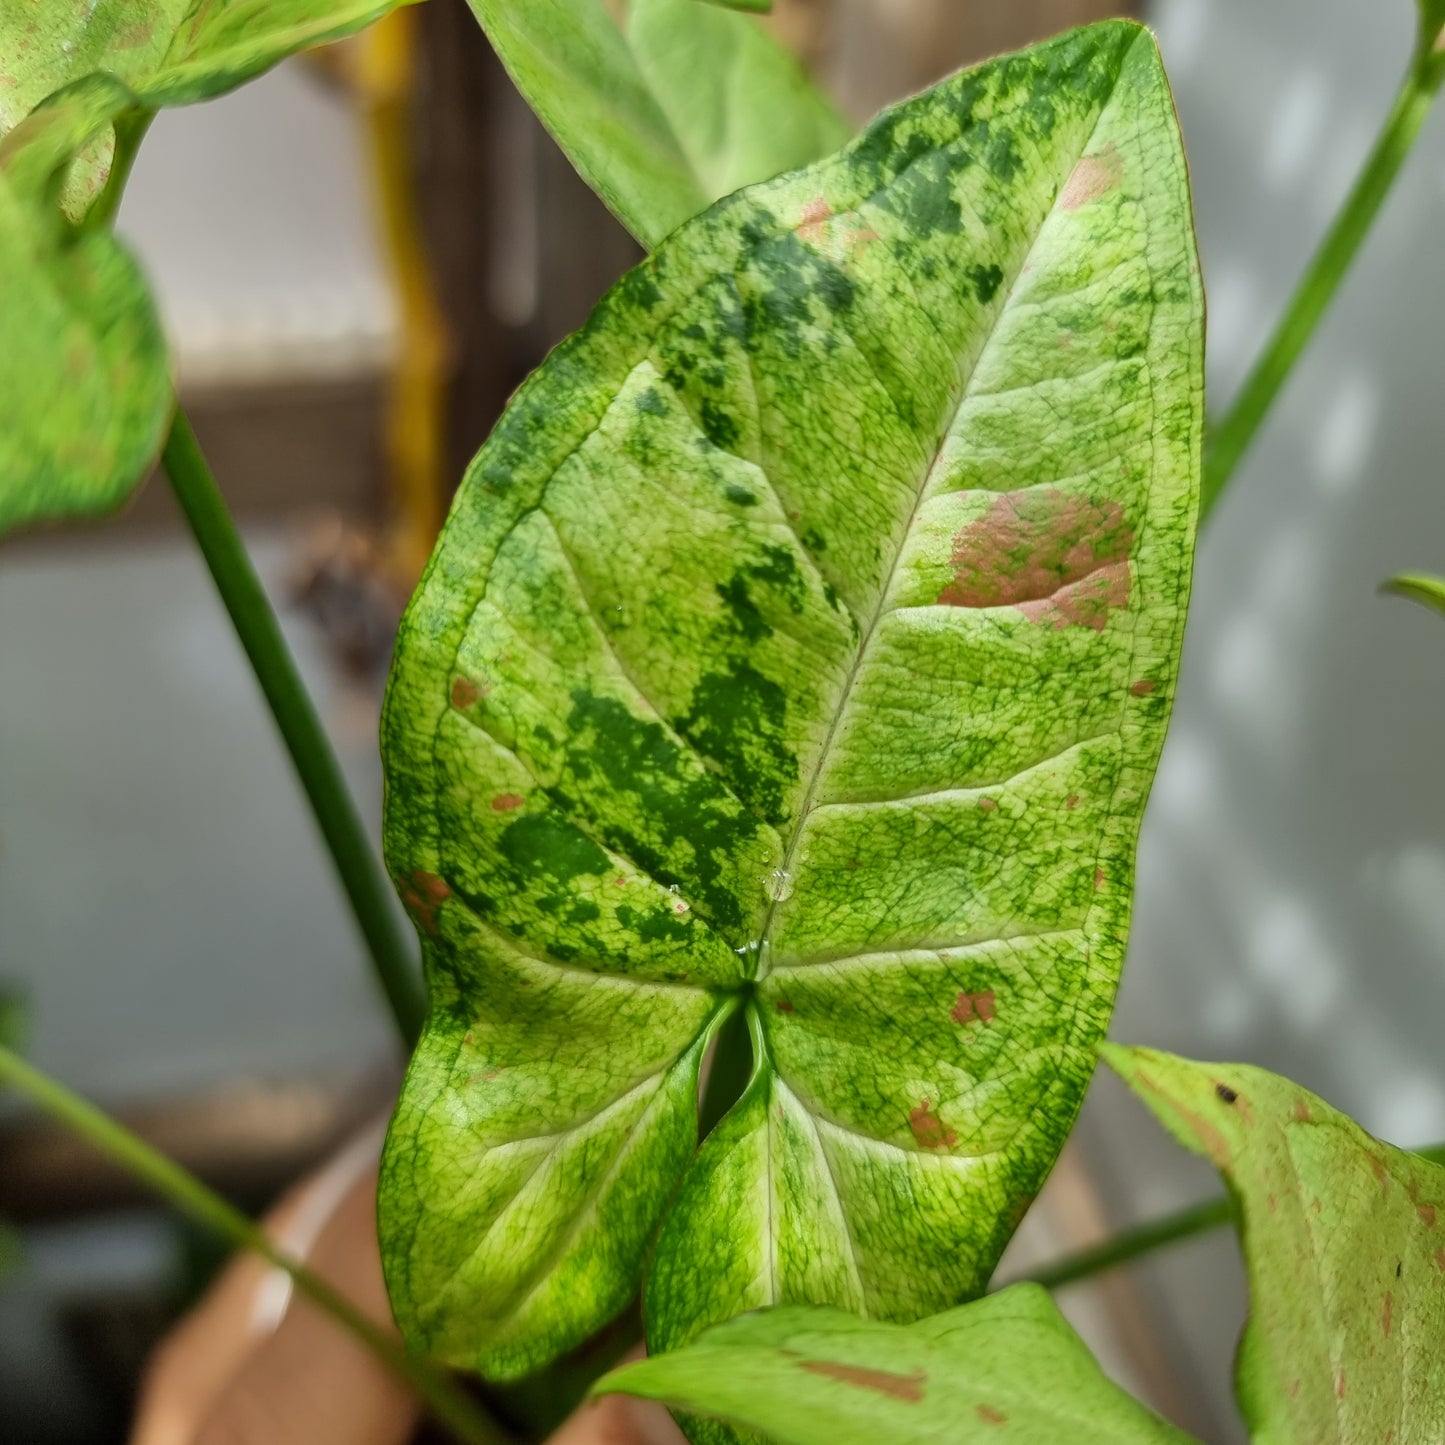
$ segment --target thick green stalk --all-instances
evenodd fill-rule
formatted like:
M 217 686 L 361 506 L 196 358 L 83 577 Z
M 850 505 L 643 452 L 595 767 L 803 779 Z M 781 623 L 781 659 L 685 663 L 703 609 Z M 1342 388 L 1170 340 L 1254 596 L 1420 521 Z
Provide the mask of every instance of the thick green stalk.
M 1226 415 L 1207 439 L 1200 516 L 1207 517 L 1230 480 L 1355 259 L 1423 125 L 1441 83 L 1442 70 L 1432 51 L 1440 29 L 1422 36 L 1420 48 L 1381 133 L 1336 220 L 1313 259 L 1276 330 Z
M 255 1223 L 185 1170 L 84 1099 L 0 1045 L 0 1084 L 10 1085 L 167 1201 L 179 1212 L 235 1247 L 251 1250 L 290 1276 L 295 1288 L 407 1383 L 436 1418 L 466 1445 L 502 1445 L 508 1438 L 449 1376 L 422 1358 L 408 1355 L 400 1342 L 314 1273 L 279 1250 Z
M 388 883 L 371 846 L 337 760 L 243 544 L 184 412 L 177 411 L 163 455 L 165 469 L 279 728 L 370 953 L 374 968 L 406 1046 L 414 1046 L 424 1018 L 424 998 L 418 970 L 393 907 Z
M 1105 1272 L 1169 1245 L 1189 1239 L 1233 1221 L 1235 1216 L 1232 1200 L 1226 1196 L 1196 1204 L 1132 1228 L 1100 1243 L 1067 1256 L 1029 1275 L 1027 1279 L 1051 1289 L 1056 1289 Z M 1420 1157 L 1445 1166 L 1445 1142 L 1415 1151 Z

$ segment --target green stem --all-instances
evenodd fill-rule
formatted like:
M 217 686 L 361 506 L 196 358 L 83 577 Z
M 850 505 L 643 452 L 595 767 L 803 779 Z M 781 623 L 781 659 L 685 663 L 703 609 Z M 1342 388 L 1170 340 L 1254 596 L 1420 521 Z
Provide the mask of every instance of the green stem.
M 16 1088 L 42 1109 L 163 1198 L 177 1210 L 233 1246 L 250 1250 L 289 1275 L 297 1291 L 355 1338 L 413 1389 L 437 1420 L 468 1445 L 501 1445 L 507 1438 L 454 1380 L 428 1361 L 409 1355 L 396 1339 L 321 1278 L 280 1251 L 255 1223 L 185 1170 L 84 1099 L 0 1045 L 0 1082 Z
M 1274 334 L 1248 376 L 1229 411 L 1207 440 L 1201 501 L 1201 520 L 1209 514 L 1238 466 L 1355 259 L 1427 117 L 1440 82 L 1440 68 L 1430 57 L 1438 31 L 1422 37 L 1421 47 L 1381 133 L 1341 211 L 1308 268 Z
M 93 228 L 107 227 L 113 223 L 142 141 L 155 115 L 153 110 L 137 109 L 123 113 L 114 123 L 114 148 L 110 171 L 104 188 L 85 216 L 85 226 Z
M 1139 1226 L 1071 1255 L 1030 1275 L 1029 1279 L 1052 1290 L 1110 1270 L 1152 1251 L 1229 1223 L 1235 1218 L 1232 1202 L 1226 1197 L 1203 1202 Z
M 1029 1275 L 1027 1279 L 1050 1289 L 1057 1289 L 1107 1271 L 1164 1247 L 1196 1236 L 1235 1221 L 1235 1211 L 1231 1198 L 1222 1197 L 1197 1204 L 1135 1227 L 1093 1246 L 1083 1249 Z M 1445 1165 L 1445 1142 L 1411 1152 L 1432 1163 Z
M 424 1012 L 424 999 L 417 969 L 394 910 L 387 881 L 370 844 L 336 758 L 236 528 L 184 413 L 177 410 L 163 456 L 164 466 L 281 733 L 368 948 L 378 978 L 405 1043 L 411 1047 L 419 1035 Z

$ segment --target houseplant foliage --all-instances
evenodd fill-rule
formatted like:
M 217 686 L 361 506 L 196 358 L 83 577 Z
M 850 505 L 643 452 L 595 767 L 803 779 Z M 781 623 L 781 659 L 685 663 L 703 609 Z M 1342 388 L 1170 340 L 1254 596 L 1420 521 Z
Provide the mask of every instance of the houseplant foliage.
M 1105 1046 L 1104 1057 L 1185 1146 L 1209 1159 L 1224 1175 L 1238 1204 L 1253 1309 L 1238 1361 L 1237 1393 L 1253 1439 L 1261 1445 L 1335 1445 L 1372 1440 L 1421 1445 L 1441 1439 L 1445 1410 L 1445 1169 L 1382 1143 L 1308 1091 L 1259 1068 L 1195 1063 L 1151 1050 Z M 866 1322 L 830 1311 L 783 1307 L 712 1328 L 690 1347 L 613 1372 L 597 1388 L 638 1394 L 765 1431 L 776 1445 L 864 1445 L 878 1439 L 965 1442 L 996 1439 L 1002 1425 L 1019 1442 L 1185 1441 L 1110 1384 L 1041 1290 L 1019 1286 L 908 1327 Z
M 208 99 L 244 82 L 296 50 L 352 32 L 395 7 L 396 0 L 234 0 L 222 5 L 210 0 L 46 0 L 0 7 L 0 536 L 24 524 L 111 512 L 127 500 L 161 452 L 173 403 L 164 340 L 149 292 L 132 257 L 107 229 L 137 145 L 157 107 Z
M 786 1305 L 716 1326 L 690 1346 L 623 1368 L 601 1382 L 600 1389 L 640 1395 L 767 1432 L 774 1445 L 874 1445 L 883 1440 L 969 1445 L 1001 1439 L 1027 1445 L 1187 1445 L 1189 1437 L 1162 1421 L 1108 1379 L 1044 1290 L 1025 1283 L 908 1326 L 859 1319 L 842 1311 Z
M 402 632 L 385 719 L 388 859 L 427 956 L 432 1009 L 388 1143 L 381 1204 L 389 1285 L 410 1345 L 502 1381 L 540 1368 L 609 1320 L 643 1282 L 650 1358 L 603 1383 L 672 1403 L 700 1442 L 760 1429 L 783 1445 L 948 1439 L 1184 1441 L 1110 1383 L 1041 1292 L 1027 1286 L 973 1301 L 1068 1130 L 1107 1026 L 1126 936 L 1135 836 L 1173 695 L 1199 488 L 1202 307 L 1182 150 L 1155 48 L 1137 26 L 1100 25 L 961 75 L 885 115 L 836 156 L 848 128 L 747 11 L 767 0 L 630 0 L 620 23 L 596 0 L 470 1 L 515 80 L 585 177 L 653 254 L 528 382 L 473 466 Z M 136 149 L 156 108 L 217 95 L 301 47 L 350 32 L 394 7 L 376 0 L 46 0 L 0 12 L 0 529 L 113 508 L 145 474 L 170 426 L 166 464 L 286 737 L 369 940 L 383 933 L 360 826 L 189 427 L 174 412 L 164 342 L 144 280 L 108 229 Z M 1445 1170 L 1374 1140 L 1323 1102 L 1264 1071 L 1106 1047 L 1104 1055 L 1179 1138 L 1221 1169 L 1241 1231 L 1255 1311 L 1239 1359 L 1240 1404 L 1264 1445 L 1438 1441 L 1445 1426 Z M 1218 497 L 1346 272 L 1445 79 L 1445 0 L 1420 0 L 1418 41 L 1398 100 L 1351 196 L 1212 446 L 1206 494 Z M 419 1391 L 459 1438 L 492 1442 L 499 1432 L 429 1361 L 410 1356 L 199 1183 L 18 1057 L 0 1000 L 0 1082 L 17 1087 L 221 1236 L 260 1251 Z M 1440 582 L 1411 574 L 1390 588 L 1442 611 Z M 712 1044 L 719 1055 L 699 1122 L 698 1085 Z M 420 1009 L 388 986 L 405 1036 Z
M 582 175 L 628 228 L 649 248 L 714 200 L 738 188 L 811 161 L 841 146 L 849 129 L 791 56 L 751 19 L 696 0 L 629 0 L 624 24 L 617 25 L 602 0 L 535 0 L 523 6 L 507 0 L 468 0 L 515 82 Z
M 1200 439 L 1202 312 L 1182 151 L 1156 49 L 1139 27 L 1111 22 L 964 74 L 884 116 L 834 159 L 734 195 L 673 234 L 527 383 L 473 465 L 401 632 L 384 722 L 388 860 L 424 939 L 433 1008 L 388 1140 L 381 1195 L 383 1247 L 395 1310 L 414 1343 L 498 1379 L 533 1371 L 604 1323 L 633 1293 L 663 1214 L 646 1290 L 649 1342 L 670 1348 L 710 1323 L 780 1300 L 826 1303 L 884 1318 L 914 1319 L 977 1292 L 1067 1133 L 1107 1022 L 1126 935 L 1135 833 L 1172 698 L 1191 556 Z M 734 1010 L 744 1010 L 754 1058 L 746 1091 L 695 1159 L 697 1070 L 710 1038 Z
M 1266 1445 L 1327 1445 L 1388 1440 L 1397 1445 L 1429 1445 L 1445 1434 L 1445 1168 L 1377 1140 L 1317 1096 L 1265 1070 L 1242 1065 L 1201 1065 L 1150 1050 L 1110 1046 L 1103 1056 L 1182 1144 L 1219 1168 L 1237 1201 L 1253 1309 L 1237 1361 L 1236 1393 L 1253 1439 Z

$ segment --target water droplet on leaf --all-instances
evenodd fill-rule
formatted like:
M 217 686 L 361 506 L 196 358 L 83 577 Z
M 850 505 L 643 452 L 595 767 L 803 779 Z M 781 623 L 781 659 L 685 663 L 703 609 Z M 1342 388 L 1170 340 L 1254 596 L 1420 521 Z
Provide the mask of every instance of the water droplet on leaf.
M 784 902 L 792 896 L 794 889 L 793 875 L 785 869 L 775 869 L 768 876 L 764 884 L 764 891 L 773 902 Z

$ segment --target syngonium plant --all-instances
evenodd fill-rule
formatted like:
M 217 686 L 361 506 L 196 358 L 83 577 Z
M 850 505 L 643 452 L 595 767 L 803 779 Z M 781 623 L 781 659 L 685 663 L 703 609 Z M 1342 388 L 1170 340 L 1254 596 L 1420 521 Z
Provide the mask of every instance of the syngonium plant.
M 387 859 L 423 938 L 432 1008 L 388 1138 L 379 1206 L 393 1306 L 409 1339 L 442 1358 L 504 1380 L 538 1369 L 606 1323 L 644 1279 L 648 1343 L 665 1350 L 742 1311 L 784 1302 L 827 1304 L 879 1319 L 912 1320 L 977 1294 L 1067 1135 L 1106 1028 L 1125 948 L 1137 830 L 1173 696 L 1190 574 L 1202 431 L 1202 301 L 1182 147 L 1157 51 L 1146 30 L 1117 21 L 960 74 L 880 118 L 834 157 L 732 195 L 672 232 L 526 384 L 471 467 L 400 634 L 384 722 Z M 752 1051 L 742 1094 L 698 1149 L 698 1073 L 718 1033 Z
M 651 1357 L 599 1385 L 668 1401 L 700 1443 L 761 1431 L 778 1445 L 994 1440 L 1182 1443 L 1188 1439 L 1109 1382 L 1041 1290 L 1024 1284 L 971 1303 L 1061 1146 L 1100 1051 L 1185 1145 L 1209 1157 L 1229 1183 L 1255 1305 L 1238 1364 L 1241 1406 L 1260 1445 L 1437 1444 L 1445 1417 L 1445 1170 L 1376 1141 L 1313 1095 L 1260 1070 L 1102 1046 L 1126 943 L 1135 839 L 1174 692 L 1200 490 L 1203 308 L 1183 150 L 1153 39 L 1127 22 L 1098 25 L 964 73 L 880 117 L 856 139 L 795 63 L 751 18 L 767 1 L 629 0 L 621 23 L 597 0 L 471 0 L 498 54 L 581 173 L 652 253 L 524 386 L 472 467 L 401 631 L 384 720 L 387 860 L 424 946 L 431 1009 L 388 1140 L 379 1202 L 394 1310 L 412 1348 L 504 1382 L 543 1368 L 611 1320 L 641 1286 Z M 274 710 L 406 1037 L 416 1012 L 354 812 L 192 433 L 173 406 L 160 327 L 140 272 L 108 230 L 131 159 L 155 109 L 220 93 L 301 46 L 346 33 L 394 7 L 382 0 L 48 0 L 0 22 L 0 529 L 109 509 L 131 493 L 171 428 L 164 463 Z M 1217 498 L 1346 270 L 1445 78 L 1442 0 L 1421 0 L 1419 37 L 1400 98 L 1349 202 L 1211 447 L 1205 501 Z M 269 1258 L 422 1394 L 460 1439 L 492 1443 L 497 1429 L 423 1358 L 404 1358 L 387 1337 L 203 1187 L 0 1042 L 0 1074 L 213 1229 Z M 1439 609 L 1441 584 L 1410 574 L 1392 588 Z

